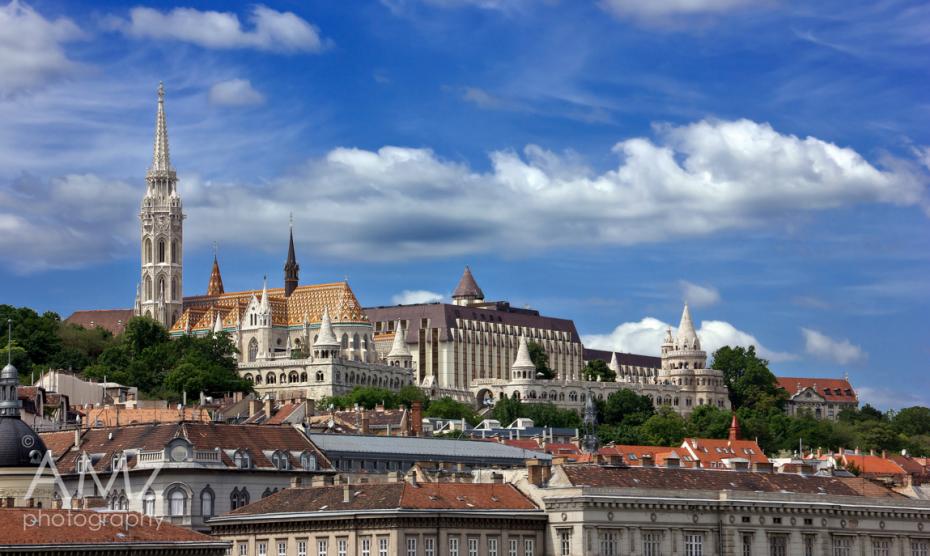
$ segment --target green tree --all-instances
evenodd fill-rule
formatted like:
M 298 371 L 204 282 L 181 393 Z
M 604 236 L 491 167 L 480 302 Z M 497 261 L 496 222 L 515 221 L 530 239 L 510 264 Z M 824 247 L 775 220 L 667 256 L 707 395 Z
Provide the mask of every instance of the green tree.
M 494 419 L 500 422 L 503 426 L 507 426 L 512 423 L 517 419 L 523 416 L 523 405 L 520 399 L 510 398 L 505 396 L 498 400 L 493 407 L 492 415 Z
M 735 409 L 747 407 L 764 412 L 770 408 L 783 409 L 789 393 L 778 386 L 776 377 L 768 368 L 768 361 L 757 357 L 754 345 L 748 348 L 723 346 L 714 353 L 712 368 L 723 372 L 725 383 L 729 389 L 731 405 Z
M 676 446 L 681 444 L 687 433 L 687 424 L 683 418 L 668 407 L 662 407 L 659 411 L 644 422 L 640 429 L 640 433 L 649 445 L 666 446 Z
M 533 341 L 529 341 L 527 344 L 529 355 L 536 367 L 536 374 L 538 378 L 545 380 L 550 380 L 555 378 L 554 372 L 549 368 L 549 359 L 543 346 Z
M 526 403 L 521 405 L 521 411 L 519 417 L 529 418 L 533 420 L 535 426 L 563 428 L 578 428 L 582 426 L 582 420 L 579 414 L 573 410 L 560 408 L 551 403 Z
M 869 404 L 866 404 L 860 408 L 845 408 L 839 412 L 837 416 L 839 421 L 854 424 L 861 424 L 870 421 L 880 422 L 886 420 L 886 415 Z
M 608 364 L 603 361 L 595 358 L 594 360 L 588 361 L 582 371 L 582 374 L 585 379 L 593 381 L 599 380 L 602 382 L 611 382 L 615 380 L 617 375 L 614 371 L 609 368 Z
M 22 376 L 29 376 L 33 371 L 40 372 L 46 370 L 52 360 L 61 350 L 61 340 L 58 334 L 60 319 L 59 315 L 53 312 L 46 312 L 41 315 L 29 307 L 14 307 L 10 305 L 0 305 L 0 325 L 2 325 L 3 345 L 7 343 L 5 337 L 7 333 L 6 327 L 8 318 L 12 325 L 12 333 L 15 344 L 24 350 L 25 354 L 19 356 L 19 361 L 13 361 Z
M 906 439 L 900 436 L 891 423 L 873 420 L 869 420 L 860 424 L 858 428 L 857 437 L 861 448 L 867 450 L 881 450 L 896 451 L 901 449 Z
M 403 387 L 397 392 L 396 397 L 398 404 L 411 409 L 413 402 L 419 401 L 424 408 L 428 405 L 429 399 L 422 389 L 412 384 Z
M 688 419 L 687 426 L 688 435 L 693 437 L 702 438 L 727 438 L 732 418 L 732 413 L 721 409 L 712 405 L 701 405 L 694 409 Z
M 609 395 L 603 406 L 600 420 L 603 424 L 612 425 L 624 425 L 628 427 L 641 425 L 655 413 L 652 401 L 648 397 L 637 394 L 630 389 L 624 388 Z
M 910 436 L 930 434 L 930 408 L 919 406 L 915 406 L 902 409 L 895 414 L 892 419 L 892 423 L 895 429 L 901 433 Z
M 443 397 L 430 403 L 424 414 L 425 416 L 430 417 L 448 419 L 463 419 L 471 425 L 476 425 L 479 420 L 473 408 L 469 405 L 458 402 L 449 397 Z
M 49 366 L 53 368 L 68 369 L 79 371 L 94 363 L 101 354 L 108 348 L 116 344 L 117 340 L 110 331 L 100 327 L 88 329 L 73 324 L 61 322 L 57 331 L 61 341 L 61 348 L 58 353 L 50 358 Z

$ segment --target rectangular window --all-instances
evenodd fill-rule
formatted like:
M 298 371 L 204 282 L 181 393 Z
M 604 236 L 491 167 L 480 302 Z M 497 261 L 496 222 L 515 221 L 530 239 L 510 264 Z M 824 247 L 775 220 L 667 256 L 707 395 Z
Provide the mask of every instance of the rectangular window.
M 742 556 L 752 556 L 752 545 L 753 535 L 750 533 L 742 533 L 741 536 Z
M 468 549 L 468 556 L 478 556 L 479 547 L 479 539 L 474 537 L 470 537 L 467 539 Z
M 643 556 L 660 556 L 660 532 L 649 531 L 647 532 L 643 532 L 642 536 L 643 542 Z
M 815 556 L 815 537 L 812 535 L 805 535 L 803 538 L 804 556 Z
M 424 537 L 424 556 L 435 556 L 436 539 L 433 537 Z
M 265 541 L 259 541 L 257 544 L 257 556 L 267 556 L 267 542 Z
M 917 540 L 911 540 L 911 550 L 912 556 L 930 556 L 930 540 L 922 539 Z
M 888 539 L 872 539 L 872 556 L 891 556 L 891 541 Z
M 499 539 L 495 537 L 488 537 L 487 541 L 488 543 L 487 552 L 487 556 L 498 556 Z
M 779 534 L 771 535 L 769 540 L 770 546 L 770 556 L 787 556 L 787 536 Z
M 406 540 L 407 556 L 417 556 L 417 537 L 407 537 Z
M 524 556 L 535 556 L 535 539 L 529 538 L 524 540 Z
M 449 556 L 459 556 L 459 538 L 455 536 L 448 536 L 448 542 Z
M 509 549 L 508 556 L 519 556 L 519 539 L 510 539 L 509 544 Z
M 371 538 L 366 537 L 361 539 L 361 545 L 360 556 L 371 556 Z
M 336 542 L 337 542 L 337 556 L 347 556 L 347 550 L 348 540 L 345 538 L 338 538 Z
M 378 544 L 379 556 L 388 556 L 389 539 L 386 537 L 379 537 Z
M 239 541 L 238 546 L 238 552 L 239 556 L 248 556 L 248 541 Z
M 685 556 L 704 556 L 703 547 L 704 535 L 701 533 L 685 533 Z
M 618 539 L 619 535 L 616 531 L 610 530 L 604 530 L 600 532 L 601 556 L 618 556 Z
M 278 553 L 277 551 L 278 556 L 287 556 L 287 542 L 285 541 L 278 541 L 277 545 L 278 547 Z
M 558 529 L 559 547 L 559 552 L 560 556 L 571 556 L 571 545 L 572 529 Z
M 852 540 L 850 537 L 836 536 L 833 539 L 833 556 L 852 556 Z

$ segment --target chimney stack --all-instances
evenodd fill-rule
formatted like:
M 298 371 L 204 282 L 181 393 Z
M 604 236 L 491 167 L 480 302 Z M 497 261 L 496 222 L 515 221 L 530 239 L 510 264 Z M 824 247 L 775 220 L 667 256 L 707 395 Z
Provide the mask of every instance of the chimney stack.
M 264 415 L 266 420 L 272 418 L 272 413 L 273 401 L 269 395 L 264 399 L 263 404 Z
M 259 409 L 260 401 L 254 398 L 249 400 L 248 405 L 248 412 L 249 418 L 253 417 L 257 413 Z
M 351 487 L 347 482 L 343 487 L 343 502 L 347 504 L 351 502 Z
M 414 401 L 411 406 L 412 434 L 417 437 L 422 436 L 422 403 L 419 401 Z
M 545 461 L 538 459 L 530 459 L 526 461 L 528 482 L 538 487 L 542 486 L 549 480 L 551 473 L 550 465 Z
M 738 420 L 735 412 L 732 417 L 728 438 L 730 442 L 734 442 L 740 439 L 740 428 Z
M 361 412 L 361 421 L 360 434 L 364 435 L 368 435 L 370 430 L 370 415 L 364 408 Z

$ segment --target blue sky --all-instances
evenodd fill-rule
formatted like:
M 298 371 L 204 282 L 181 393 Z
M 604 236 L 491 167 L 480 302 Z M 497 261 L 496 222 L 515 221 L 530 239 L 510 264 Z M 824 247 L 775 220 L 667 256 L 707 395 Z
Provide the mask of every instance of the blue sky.
M 682 301 L 689 299 L 706 345 L 757 343 L 780 375 L 849 376 L 865 400 L 886 408 L 930 402 L 930 326 L 930 248 L 930 97 L 926 61 L 930 52 L 930 6 L 917 2 L 806 2 L 730 0 L 600 0 L 443 0 L 152 3 L 0 2 L 0 301 L 68 314 L 76 309 L 130 306 L 138 277 L 138 208 L 151 155 L 156 85 L 164 80 L 172 157 L 185 207 L 185 294 L 203 292 L 216 240 L 227 290 L 260 287 L 262 274 L 281 282 L 289 213 L 293 212 L 302 283 L 348 279 L 365 306 L 450 295 L 464 264 L 470 264 L 487 295 L 574 320 L 589 346 L 655 353 L 664 326 L 677 323 Z

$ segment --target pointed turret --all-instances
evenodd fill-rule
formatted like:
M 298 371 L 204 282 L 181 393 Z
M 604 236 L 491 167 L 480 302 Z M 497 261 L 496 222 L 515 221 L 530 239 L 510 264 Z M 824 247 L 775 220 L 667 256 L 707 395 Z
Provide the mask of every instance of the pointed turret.
M 219 312 L 217 312 L 214 324 L 213 331 L 214 334 L 219 334 L 223 332 L 223 326 L 221 316 Z
M 263 313 L 267 313 L 270 309 L 270 301 L 268 296 L 267 285 L 267 275 L 263 279 L 263 287 L 259 307 Z
M 700 343 L 693 324 L 688 305 L 685 303 L 679 327 L 678 328 L 677 341 L 679 348 L 698 350 L 700 349 Z
M 411 367 L 412 361 L 412 355 L 407 345 L 405 337 L 405 332 L 402 327 L 400 321 L 397 321 L 395 328 L 395 333 L 392 347 L 386 358 L 389 365 L 407 368 Z
M 484 300 L 484 296 L 483 292 L 476 282 L 473 276 L 469 266 L 466 265 L 462 276 L 452 296 L 453 302 L 457 305 L 469 305 L 474 302 Z
M 314 348 L 340 348 L 340 343 L 333 332 L 332 323 L 329 315 L 328 308 L 324 307 L 324 311 L 321 319 L 321 323 L 318 335 L 314 343 Z
M 289 244 L 287 258 L 284 267 L 284 296 L 288 298 L 297 287 L 299 282 L 299 266 L 296 260 L 293 233 L 293 219 L 291 219 L 289 238 Z
M 224 288 L 218 263 L 216 252 L 214 255 L 214 260 L 208 285 L 207 294 L 209 296 L 217 296 L 224 293 Z
M 170 158 L 167 127 L 164 105 L 164 100 L 165 92 L 163 84 L 160 81 L 158 89 L 158 100 L 152 164 L 148 172 L 148 176 L 173 176 L 175 173 L 170 163 Z
M 7 351 L 8 359 L 7 363 L 0 372 L 0 417 L 14 417 L 18 419 L 20 417 L 19 402 L 17 391 L 18 385 L 18 371 L 12 364 L 12 321 L 8 319 L 8 334 Z
M 536 367 L 529 354 L 527 341 L 525 336 L 521 336 L 517 355 L 511 367 L 511 379 L 535 379 Z
M 620 374 L 620 367 L 618 361 L 616 352 L 612 352 L 611 362 L 608 364 L 608 368 L 618 375 Z

